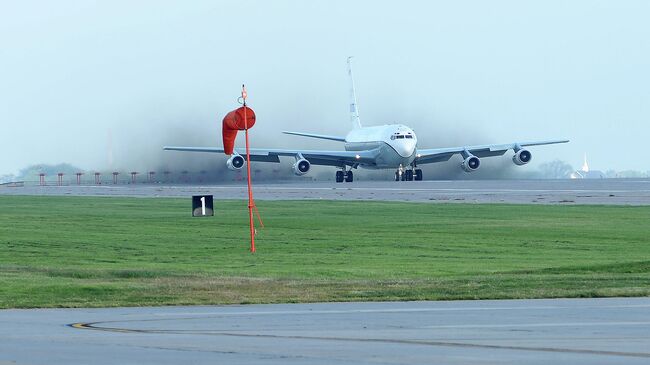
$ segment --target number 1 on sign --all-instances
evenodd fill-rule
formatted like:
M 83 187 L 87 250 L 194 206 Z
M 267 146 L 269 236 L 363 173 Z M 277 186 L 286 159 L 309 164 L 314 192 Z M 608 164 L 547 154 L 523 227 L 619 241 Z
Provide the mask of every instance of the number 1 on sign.
M 202 208 L 202 215 L 205 216 L 206 214 L 206 208 L 205 201 L 205 197 L 201 197 L 200 200 L 201 200 Z

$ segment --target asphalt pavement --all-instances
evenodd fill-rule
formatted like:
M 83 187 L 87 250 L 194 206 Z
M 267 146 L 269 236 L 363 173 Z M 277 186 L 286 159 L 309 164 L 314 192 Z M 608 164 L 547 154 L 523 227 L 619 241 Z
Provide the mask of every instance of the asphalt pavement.
M 342 200 L 399 201 L 439 203 L 503 203 L 526 204 L 565 204 L 650 205 L 650 179 L 597 179 L 571 180 L 564 180 L 481 180 L 396 182 L 392 181 L 357 181 L 350 183 L 318 182 L 306 182 L 264 183 L 254 184 L 254 195 L 257 200 L 298 200 L 313 199 Z M 244 199 L 248 196 L 245 182 L 230 183 L 206 185 L 125 184 L 47 186 L 29 185 L 20 187 L 0 186 L 0 195 L 34 195 L 112 196 L 155 197 L 185 197 L 193 195 L 208 194 L 214 195 L 215 199 Z
M 0 310 L 0 364 L 308 364 L 650 364 L 650 298 L 610 298 L 606 299 L 564 299 L 476 301 L 341 303 L 135 308 Z

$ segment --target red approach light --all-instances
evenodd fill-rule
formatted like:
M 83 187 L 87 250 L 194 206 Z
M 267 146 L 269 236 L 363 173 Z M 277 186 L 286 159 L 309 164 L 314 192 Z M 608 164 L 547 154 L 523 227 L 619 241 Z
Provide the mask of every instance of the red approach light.
M 237 131 L 249 129 L 254 126 L 256 118 L 254 111 L 250 108 L 246 106 L 243 106 L 230 112 L 224 117 L 222 127 L 223 145 L 225 154 L 229 155 L 233 154 L 235 140 L 237 135 Z M 244 114 L 246 114 L 246 118 L 244 118 Z

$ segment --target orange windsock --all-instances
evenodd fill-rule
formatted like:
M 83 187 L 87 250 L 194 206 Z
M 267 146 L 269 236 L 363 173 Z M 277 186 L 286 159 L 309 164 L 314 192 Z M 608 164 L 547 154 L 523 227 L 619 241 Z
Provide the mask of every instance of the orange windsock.
M 224 117 L 222 127 L 223 145 L 225 154 L 230 155 L 233 153 L 235 140 L 237 135 L 237 131 L 249 129 L 254 126 L 256 118 L 254 111 L 250 108 L 246 106 L 243 106 L 230 112 Z

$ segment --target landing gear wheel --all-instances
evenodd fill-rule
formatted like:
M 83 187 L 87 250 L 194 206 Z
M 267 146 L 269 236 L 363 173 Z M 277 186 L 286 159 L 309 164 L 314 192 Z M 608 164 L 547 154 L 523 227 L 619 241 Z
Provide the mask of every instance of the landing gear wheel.
M 353 182 L 353 173 L 350 169 L 350 171 L 347 171 L 345 175 L 345 182 Z
M 336 183 L 342 183 L 344 180 L 344 172 L 342 171 L 337 171 L 336 174 Z
M 413 170 L 406 170 L 405 173 L 405 180 L 408 181 L 412 181 L 413 179 Z
M 422 170 L 420 169 L 415 169 L 415 176 L 414 180 L 418 181 L 422 181 L 423 177 Z

